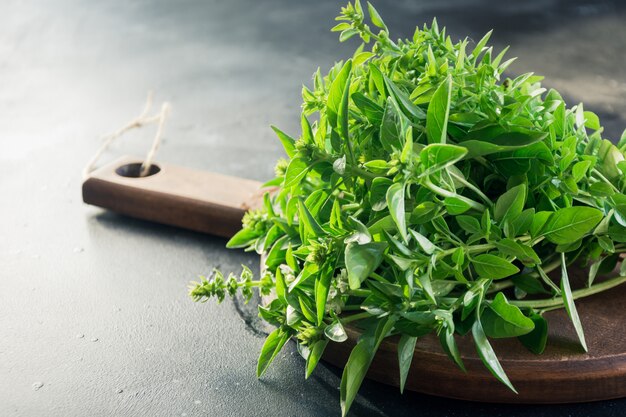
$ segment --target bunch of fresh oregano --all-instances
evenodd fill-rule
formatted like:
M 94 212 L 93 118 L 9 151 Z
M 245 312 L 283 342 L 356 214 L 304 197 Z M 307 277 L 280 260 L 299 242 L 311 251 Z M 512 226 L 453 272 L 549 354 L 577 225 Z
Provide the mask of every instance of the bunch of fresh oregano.
M 313 89 L 303 87 L 302 131 L 298 140 L 273 127 L 290 159 L 277 162 L 275 179 L 267 183 L 280 189 L 265 197 L 263 209 L 246 213 L 242 230 L 231 239 L 227 247 L 252 250 L 265 255 L 265 272 L 258 282 L 246 267 L 239 278 L 218 273 L 191 286 L 194 301 L 241 293 L 249 300 L 255 286 L 264 294 L 275 293 L 274 301 L 258 307 L 261 318 L 276 326 L 262 348 L 256 373 L 261 376 L 289 338 L 297 339 L 299 350 L 306 360 L 306 378 L 312 373 L 328 344 L 345 342 L 347 323 L 363 331 L 345 366 L 340 389 L 342 411 L 345 416 L 382 339 L 397 334 L 401 391 L 404 387 L 417 338 L 435 332 L 452 361 L 464 369 L 454 336 L 471 333 L 481 359 L 494 376 L 514 391 L 488 339 L 516 337 L 533 352 L 541 353 L 546 345 L 547 325 L 543 312 L 565 306 L 584 349 L 587 345 L 573 300 L 617 286 L 626 280 L 624 276 L 594 284 L 595 275 L 614 269 L 626 247 L 626 133 L 616 146 L 604 138 L 597 116 L 578 105 L 569 109 L 558 92 L 540 87 L 541 77 L 528 73 L 512 79 L 500 77 L 514 59 L 502 60 L 506 49 L 496 55 L 487 44 L 491 32 L 470 48 L 468 39 L 455 43 L 436 24 L 416 30 L 412 39 L 392 41 L 378 12 L 368 3 L 368 16 L 377 33 L 365 22 L 365 13 L 358 1 L 343 8 L 333 31 L 340 31 L 340 42 L 357 35 L 364 41 L 349 60 L 337 63 L 324 77 L 319 70 L 313 75 Z M 590 267 L 587 287 L 572 292 L 568 276 L 569 267 Z

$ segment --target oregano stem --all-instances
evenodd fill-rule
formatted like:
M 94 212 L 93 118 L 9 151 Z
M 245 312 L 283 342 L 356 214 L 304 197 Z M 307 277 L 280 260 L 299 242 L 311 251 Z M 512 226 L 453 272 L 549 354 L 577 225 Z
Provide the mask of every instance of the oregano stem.
M 626 276 L 620 276 L 594 285 L 590 287 L 577 290 L 572 292 L 572 296 L 574 300 L 590 296 L 615 287 L 625 282 L 626 282 Z M 564 305 L 564 300 L 561 296 L 550 299 L 536 300 L 517 300 L 509 301 L 511 304 L 521 308 L 532 308 L 539 309 L 555 307 Z
M 483 205 L 465 197 L 453 192 L 444 189 L 432 183 L 428 177 L 423 177 L 422 184 L 427 188 L 439 196 L 453 198 L 458 198 L 462 200 L 467 203 L 470 207 L 479 211 L 484 212 L 487 208 Z
M 602 181 L 610 186 L 614 192 L 619 193 L 620 193 L 620 190 L 616 187 L 600 172 L 595 168 L 592 169 L 592 174 L 596 175 Z
M 469 182 L 464 178 L 463 177 L 458 175 L 452 171 L 448 171 L 451 176 L 478 195 L 489 207 L 493 206 L 493 203 L 489 197 L 487 196 L 480 190 L 475 186 Z
M 345 324 L 371 317 L 373 316 L 368 312 L 363 312 L 361 313 L 353 314 L 341 319 L 342 324 Z

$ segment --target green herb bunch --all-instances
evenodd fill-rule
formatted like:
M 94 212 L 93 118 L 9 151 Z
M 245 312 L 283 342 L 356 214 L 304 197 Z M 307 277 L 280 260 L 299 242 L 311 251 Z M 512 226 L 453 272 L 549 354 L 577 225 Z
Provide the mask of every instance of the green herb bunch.
M 302 130 L 297 140 L 273 126 L 289 158 L 276 164 L 277 177 L 266 185 L 278 186 L 278 191 L 265 197 L 263 208 L 246 214 L 242 229 L 227 243 L 229 248 L 247 248 L 265 256 L 265 276 L 253 282 L 249 269 L 225 282 L 221 274 L 192 286 L 192 297 L 203 300 L 242 289 L 248 297 L 253 286 L 275 293 L 273 301 L 259 307 L 260 316 L 275 327 L 262 348 L 257 371 L 260 377 L 287 341 L 294 337 L 306 362 L 306 377 L 313 372 L 328 343 L 342 343 L 348 338 L 344 327 L 349 323 L 363 332 L 343 371 L 340 393 L 342 412 L 346 415 L 382 339 L 398 334 L 400 386 L 403 390 L 417 338 L 436 332 L 445 351 L 460 368 L 464 368 L 454 337 L 471 333 L 480 357 L 494 376 L 514 390 L 488 339 L 516 337 L 534 353 L 541 353 L 546 345 L 547 325 L 543 312 L 564 307 L 572 320 L 583 349 L 587 346 L 573 300 L 617 286 L 626 280 L 623 276 L 594 284 L 595 275 L 614 269 L 626 247 L 626 133 L 616 146 L 604 138 L 598 117 L 580 104 L 569 109 L 558 92 L 540 87 L 541 77 L 529 73 L 510 79 L 502 74 L 514 59 L 504 60 L 505 50 L 496 55 L 487 45 L 491 32 L 471 47 L 468 39 L 454 43 L 436 23 L 415 31 L 412 39 L 392 41 L 385 23 L 369 3 L 367 9 L 371 28 L 358 1 L 343 8 L 333 31 L 340 31 L 340 41 L 359 36 L 363 42 L 350 59 L 336 64 L 324 77 L 319 70 L 313 75 L 313 88 L 303 87 Z M 569 266 L 590 267 L 587 286 L 572 292 L 567 272 Z

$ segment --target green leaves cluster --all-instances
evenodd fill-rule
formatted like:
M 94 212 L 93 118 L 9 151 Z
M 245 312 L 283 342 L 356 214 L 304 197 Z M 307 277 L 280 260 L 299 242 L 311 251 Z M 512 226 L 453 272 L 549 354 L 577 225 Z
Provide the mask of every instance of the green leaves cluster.
M 341 406 L 345 416 L 383 338 L 400 334 L 398 354 L 402 389 L 409 372 L 415 345 L 423 335 L 436 332 L 447 355 L 464 370 L 455 337 L 471 333 L 481 359 L 494 376 L 514 390 L 488 339 L 516 337 L 533 352 L 541 354 L 546 344 L 548 324 L 542 316 L 545 310 L 565 306 L 585 350 L 585 339 L 573 299 L 621 284 L 624 278 L 593 285 L 596 274 L 614 269 L 620 253 L 626 251 L 626 134 L 616 146 L 604 138 L 597 115 L 583 110 L 582 103 L 569 109 L 558 92 L 541 87 L 541 77 L 530 73 L 507 79 L 502 75 L 511 62 L 487 45 L 491 32 L 472 47 L 468 39 L 455 42 L 436 23 L 416 29 L 412 39 L 391 41 L 385 23 L 369 3 L 366 11 L 358 1 L 343 8 L 334 29 L 342 41 L 358 36 L 363 42 L 350 59 L 336 64 L 324 77 L 319 69 L 314 75 L 312 88 L 303 87 L 302 133 L 293 137 L 273 126 L 290 160 L 278 164 L 276 178 L 267 184 L 280 187 L 272 196 L 266 195 L 263 209 L 247 214 L 242 229 L 227 245 L 264 253 L 267 274 L 261 282 L 233 281 L 226 287 L 272 289 L 277 297 L 268 305 L 259 307 L 259 316 L 278 327 L 266 340 L 259 360 L 258 375 L 263 373 L 289 338 L 295 337 L 306 363 L 306 376 L 310 376 L 328 344 L 346 341 L 345 324 L 356 326 L 363 332 L 344 369 L 341 386 Z M 567 274 L 568 265 L 590 265 L 588 287 L 572 291 Z M 193 297 L 202 299 L 221 294 L 207 281 L 192 289 Z

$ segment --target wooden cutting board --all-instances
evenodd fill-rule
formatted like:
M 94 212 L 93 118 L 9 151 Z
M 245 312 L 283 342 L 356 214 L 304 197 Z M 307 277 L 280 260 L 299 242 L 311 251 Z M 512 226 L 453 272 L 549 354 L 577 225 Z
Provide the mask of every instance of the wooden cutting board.
M 418 341 L 405 389 L 433 395 L 476 401 L 511 403 L 573 403 L 626 397 L 626 309 L 623 303 L 626 299 L 626 285 L 576 302 L 590 352 L 582 352 L 569 319 L 563 310 L 548 312 L 545 316 L 549 323 L 548 345 L 543 355 L 534 355 L 514 339 L 490 340 L 518 394 L 511 392 L 485 369 L 476 353 L 470 336 L 456 338 L 468 373 L 463 373 L 448 359 L 435 336 L 425 336 Z M 163 164 L 153 167 L 150 176 L 137 178 L 139 159 L 124 157 L 93 172 L 83 185 L 84 202 L 138 218 L 226 237 L 232 236 L 240 227 L 240 220 L 247 209 L 259 206 L 262 200 L 261 183 L 255 181 Z M 389 338 L 382 343 L 367 377 L 386 384 L 398 386 L 397 339 Z M 356 329 L 348 327 L 349 340 L 343 343 L 329 343 L 323 360 L 338 367 L 343 367 L 359 335 Z M 583 283 L 585 278 L 580 271 L 577 278 Z M 570 270 L 574 283 L 577 274 Z

